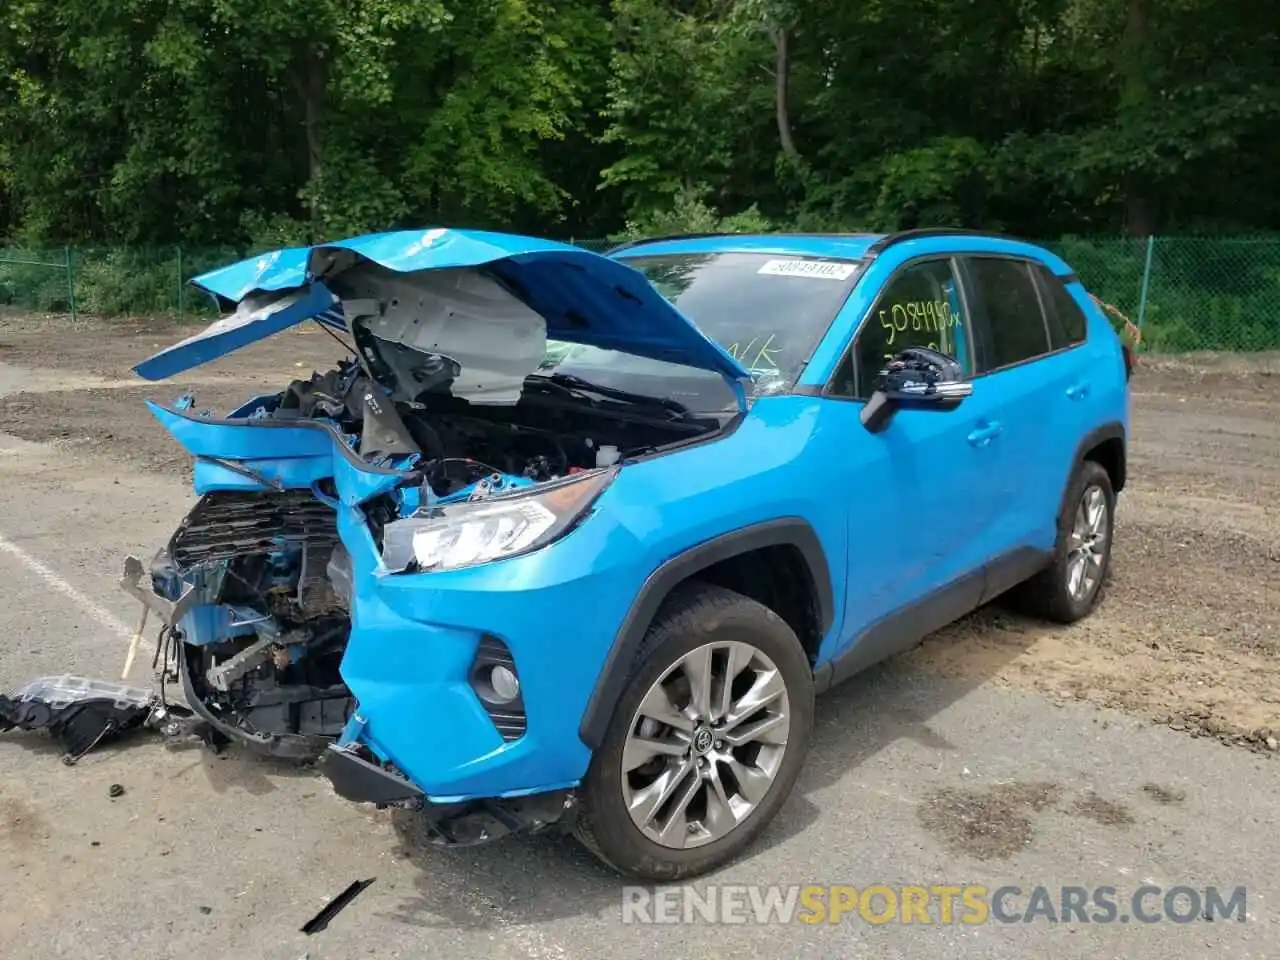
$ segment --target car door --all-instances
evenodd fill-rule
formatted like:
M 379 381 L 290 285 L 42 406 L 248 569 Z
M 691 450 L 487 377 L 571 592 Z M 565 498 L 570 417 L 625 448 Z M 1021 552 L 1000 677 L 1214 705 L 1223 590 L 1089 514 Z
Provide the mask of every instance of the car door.
M 1054 544 L 1056 518 L 1065 481 L 1081 432 L 1072 425 L 1079 419 L 1078 401 L 1088 397 L 1089 385 L 1081 364 L 1083 354 L 1075 349 L 1081 341 L 1067 335 L 1049 301 L 1034 262 L 1019 258 L 983 255 L 962 257 L 962 273 L 981 355 L 974 384 L 985 383 L 1004 428 L 1000 467 L 993 481 L 1003 502 L 990 534 L 1005 557 L 1019 550 L 1050 550 Z M 999 589 L 1013 585 L 998 582 Z
M 911 260 L 889 278 L 864 320 L 824 394 L 828 401 L 822 415 L 841 450 L 835 475 L 848 502 L 849 555 L 847 563 L 845 619 L 837 674 L 845 676 L 910 644 L 977 605 L 982 591 L 982 567 L 991 549 L 985 532 L 1001 505 L 992 480 L 1000 459 L 1001 431 L 995 392 L 989 384 L 975 384 L 973 394 L 951 410 L 899 409 L 883 432 L 872 433 L 862 426 L 859 415 L 887 358 L 910 346 L 927 346 L 955 357 L 968 375 L 978 367 L 955 261 L 948 256 Z

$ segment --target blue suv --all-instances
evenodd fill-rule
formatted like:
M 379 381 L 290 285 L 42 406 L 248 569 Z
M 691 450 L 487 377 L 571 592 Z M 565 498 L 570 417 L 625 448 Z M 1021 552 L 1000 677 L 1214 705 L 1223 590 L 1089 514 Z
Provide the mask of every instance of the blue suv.
M 721 235 L 652 239 L 601 255 L 552 241 L 483 232 L 439 229 L 386 233 L 264 255 L 196 278 L 226 314 L 206 330 L 138 364 L 140 377 L 162 380 L 305 321 L 321 325 L 347 353 L 334 367 L 218 415 L 198 411 L 189 395 L 150 409 L 193 458 L 197 503 L 149 567 L 129 557 L 122 585 L 163 620 L 161 679 L 182 688 L 188 714 L 170 727 L 217 746 L 231 739 L 276 756 L 317 759 L 339 796 L 388 808 L 420 840 L 445 846 L 484 842 L 514 831 L 572 830 L 600 858 L 628 876 L 663 881 L 705 873 L 746 849 L 788 798 L 806 757 L 816 695 L 997 597 L 1061 624 L 1092 611 L 1108 572 L 1116 497 L 1126 482 L 1129 360 L 1119 338 L 1065 262 L 1037 245 L 965 231 L 927 230 L 888 235 Z

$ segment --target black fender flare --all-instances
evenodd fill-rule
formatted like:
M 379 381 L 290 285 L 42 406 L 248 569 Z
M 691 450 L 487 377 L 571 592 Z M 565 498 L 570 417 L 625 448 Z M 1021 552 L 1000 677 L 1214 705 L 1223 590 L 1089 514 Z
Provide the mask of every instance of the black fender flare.
M 825 636 L 834 620 L 834 588 L 826 553 L 817 534 L 808 521 L 798 517 L 786 517 L 757 524 L 725 533 L 691 547 L 664 562 L 648 576 L 638 592 L 614 639 L 583 714 L 579 728 L 580 739 L 594 751 L 602 743 L 616 705 L 621 697 L 642 641 L 663 602 L 677 585 L 713 565 L 737 555 L 772 546 L 794 546 L 800 551 L 809 569 L 817 600 L 820 632 Z
M 1078 445 L 1067 476 L 1064 483 L 1058 516 L 1061 518 L 1066 508 L 1068 495 L 1075 472 L 1084 461 L 1088 453 L 1099 445 L 1110 440 L 1120 440 L 1121 452 L 1118 468 L 1119 482 L 1116 488 L 1117 494 L 1124 487 L 1127 475 L 1127 439 L 1124 425 L 1118 421 L 1112 421 L 1103 424 L 1087 433 Z

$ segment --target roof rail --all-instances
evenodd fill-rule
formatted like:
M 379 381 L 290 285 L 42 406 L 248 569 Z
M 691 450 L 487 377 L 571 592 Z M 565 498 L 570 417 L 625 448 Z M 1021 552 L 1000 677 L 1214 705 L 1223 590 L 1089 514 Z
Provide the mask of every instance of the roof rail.
M 616 246 L 603 251 L 602 256 L 609 256 L 638 245 L 652 243 L 675 240 L 707 238 L 736 235 L 728 232 L 704 232 L 700 233 L 677 234 L 638 238 L 624 242 Z
M 947 236 L 964 236 L 1011 240 L 1018 239 L 998 232 L 949 227 L 931 227 L 906 230 L 881 236 L 868 247 L 864 255 L 868 259 L 872 259 L 893 245 L 910 240 Z M 676 240 L 739 236 L 744 234 L 720 231 L 712 232 L 664 235 L 634 239 L 604 251 L 603 256 L 609 256 L 639 245 Z M 855 238 L 877 235 L 864 232 L 838 232 L 782 231 L 772 235 L 783 237 L 812 237 Z
M 867 232 L 857 232 L 785 231 L 748 233 L 719 231 L 712 232 L 664 235 L 634 239 L 604 251 L 602 255 L 609 256 L 638 245 L 659 242 L 724 237 L 748 236 L 807 237 L 824 237 L 850 239 L 879 235 Z
M 874 242 L 867 250 L 865 256 L 869 259 L 876 257 L 890 247 L 899 243 L 917 239 L 947 236 L 964 236 L 1011 240 L 1016 239 L 997 232 L 948 227 L 936 227 L 932 228 L 920 228 L 901 231 L 889 234 Z

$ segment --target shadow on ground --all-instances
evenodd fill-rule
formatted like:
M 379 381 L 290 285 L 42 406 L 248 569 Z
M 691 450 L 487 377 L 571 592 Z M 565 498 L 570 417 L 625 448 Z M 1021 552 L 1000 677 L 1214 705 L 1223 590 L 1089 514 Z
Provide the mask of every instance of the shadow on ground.
M 621 888 L 628 882 L 604 867 L 571 838 L 507 839 L 489 846 L 460 851 L 425 849 L 403 843 L 395 855 L 408 861 L 420 872 L 415 880 L 416 891 L 384 915 L 388 920 L 429 928 L 488 928 L 612 914 L 621 903 Z M 810 831 L 818 845 L 826 816 L 812 796 L 858 773 L 859 766 L 892 744 L 906 738 L 932 750 L 949 751 L 955 748 L 929 725 L 932 718 L 984 683 L 985 676 L 950 679 L 919 672 L 897 658 L 844 683 L 818 699 L 813 738 L 806 766 L 792 796 L 777 818 L 737 865 L 746 864 L 799 834 Z M 1008 660 L 1020 655 L 1021 649 L 1009 648 Z M 1004 665 L 992 662 L 992 673 Z

